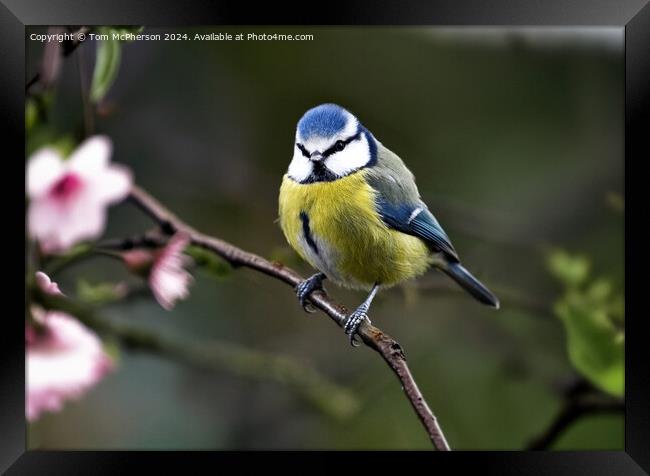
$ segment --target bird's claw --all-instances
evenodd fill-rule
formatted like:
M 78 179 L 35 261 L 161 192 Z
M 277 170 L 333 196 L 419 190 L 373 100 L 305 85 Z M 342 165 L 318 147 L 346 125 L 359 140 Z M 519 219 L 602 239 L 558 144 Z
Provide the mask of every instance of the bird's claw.
M 356 335 L 357 331 L 364 320 L 367 320 L 370 324 L 370 319 L 368 318 L 367 311 L 368 310 L 366 306 L 362 305 L 349 315 L 345 323 L 344 328 L 345 334 L 348 335 L 350 343 L 354 348 L 360 346 L 360 342 L 357 340 Z
M 324 291 L 322 284 L 322 277 L 318 275 L 315 275 L 299 283 L 296 287 L 296 293 L 303 310 L 308 313 L 315 313 L 316 309 L 312 303 L 308 302 L 309 297 L 312 292 L 318 290 Z

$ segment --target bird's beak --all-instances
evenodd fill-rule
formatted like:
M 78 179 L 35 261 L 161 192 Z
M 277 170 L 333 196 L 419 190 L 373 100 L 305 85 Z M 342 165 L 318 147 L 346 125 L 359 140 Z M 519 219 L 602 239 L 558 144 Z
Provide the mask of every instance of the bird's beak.
M 319 162 L 323 160 L 323 156 L 321 152 L 317 151 L 314 151 L 310 156 L 310 160 L 314 162 Z

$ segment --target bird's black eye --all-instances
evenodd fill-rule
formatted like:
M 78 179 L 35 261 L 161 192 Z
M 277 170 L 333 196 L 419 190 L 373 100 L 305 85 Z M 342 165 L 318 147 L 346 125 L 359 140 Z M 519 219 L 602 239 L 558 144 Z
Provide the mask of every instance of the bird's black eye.
M 310 158 L 310 155 L 306 148 L 302 145 L 302 144 L 298 143 L 296 145 L 300 150 L 302 153 L 302 155 L 308 158 Z
M 327 157 L 334 153 L 344 150 L 347 145 L 351 142 L 358 139 L 360 135 L 358 132 L 356 135 L 344 140 L 338 140 L 328 149 L 323 153 L 323 157 Z

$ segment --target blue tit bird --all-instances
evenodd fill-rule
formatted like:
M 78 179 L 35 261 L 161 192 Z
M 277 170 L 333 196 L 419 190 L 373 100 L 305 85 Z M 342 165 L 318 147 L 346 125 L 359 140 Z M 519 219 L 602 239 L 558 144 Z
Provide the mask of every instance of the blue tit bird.
M 368 318 L 368 310 L 379 288 L 389 287 L 418 276 L 433 267 L 445 273 L 480 302 L 498 309 L 499 302 L 496 296 L 464 267 L 448 236 L 420 197 L 413 175 L 398 156 L 382 144 L 352 113 L 335 104 L 322 104 L 307 111 L 297 123 L 293 157 L 283 178 L 279 195 L 279 222 L 287 241 L 301 257 L 319 272 L 297 286 L 297 295 L 304 309 L 311 292 L 322 288 L 323 280 L 328 279 L 341 286 L 369 291 L 367 299 L 347 318 L 344 329 L 351 342 L 355 346 L 355 334 L 362 321 Z

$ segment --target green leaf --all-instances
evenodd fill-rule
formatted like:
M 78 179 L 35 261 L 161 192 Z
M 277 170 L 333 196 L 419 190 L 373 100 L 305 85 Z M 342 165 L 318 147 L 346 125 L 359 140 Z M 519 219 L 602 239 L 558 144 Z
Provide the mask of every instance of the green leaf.
M 595 385 L 604 391 L 617 396 L 622 396 L 624 392 L 624 335 L 621 329 L 617 328 L 608 314 L 606 309 L 595 306 L 581 295 L 569 295 L 557 304 L 555 310 L 564 323 L 567 334 L 567 344 L 569 357 L 573 366 Z
M 38 121 L 38 107 L 35 101 L 31 98 L 27 100 L 25 108 L 25 126 L 26 132 L 29 132 Z
M 610 281 L 602 278 L 594 281 L 588 286 L 585 292 L 586 297 L 595 305 L 599 305 L 604 306 L 611 296 L 612 291 L 612 287 Z
M 573 256 L 563 250 L 555 250 L 549 254 L 547 262 L 548 267 L 552 274 L 560 280 L 566 285 L 572 287 L 576 287 L 585 282 L 589 274 L 590 268 L 590 263 L 584 256 Z
M 589 279 L 590 262 L 586 257 L 572 255 L 563 250 L 556 250 L 548 256 L 548 266 L 551 273 L 566 286 L 564 294 L 554 307 L 555 312 L 562 321 L 566 331 L 568 356 L 575 369 L 596 386 L 604 391 L 617 396 L 623 396 L 624 389 L 624 298 L 620 292 L 615 294 L 610 280 L 603 278 Z
M 124 297 L 124 288 L 118 284 L 112 283 L 102 283 L 92 284 L 83 279 L 80 279 L 77 284 L 77 295 L 80 300 L 86 303 L 94 305 L 99 305 L 117 301 Z
M 228 262 L 220 258 L 213 253 L 196 246 L 189 246 L 185 249 L 185 253 L 193 258 L 196 264 L 204 270 L 208 272 L 211 276 L 220 279 L 230 274 L 232 267 Z
M 109 29 L 102 29 L 101 33 L 109 35 L 109 40 L 98 42 L 96 60 L 90 92 L 90 100 L 96 103 L 103 99 L 112 85 L 117 75 L 121 58 L 121 44 L 119 40 L 113 40 Z

